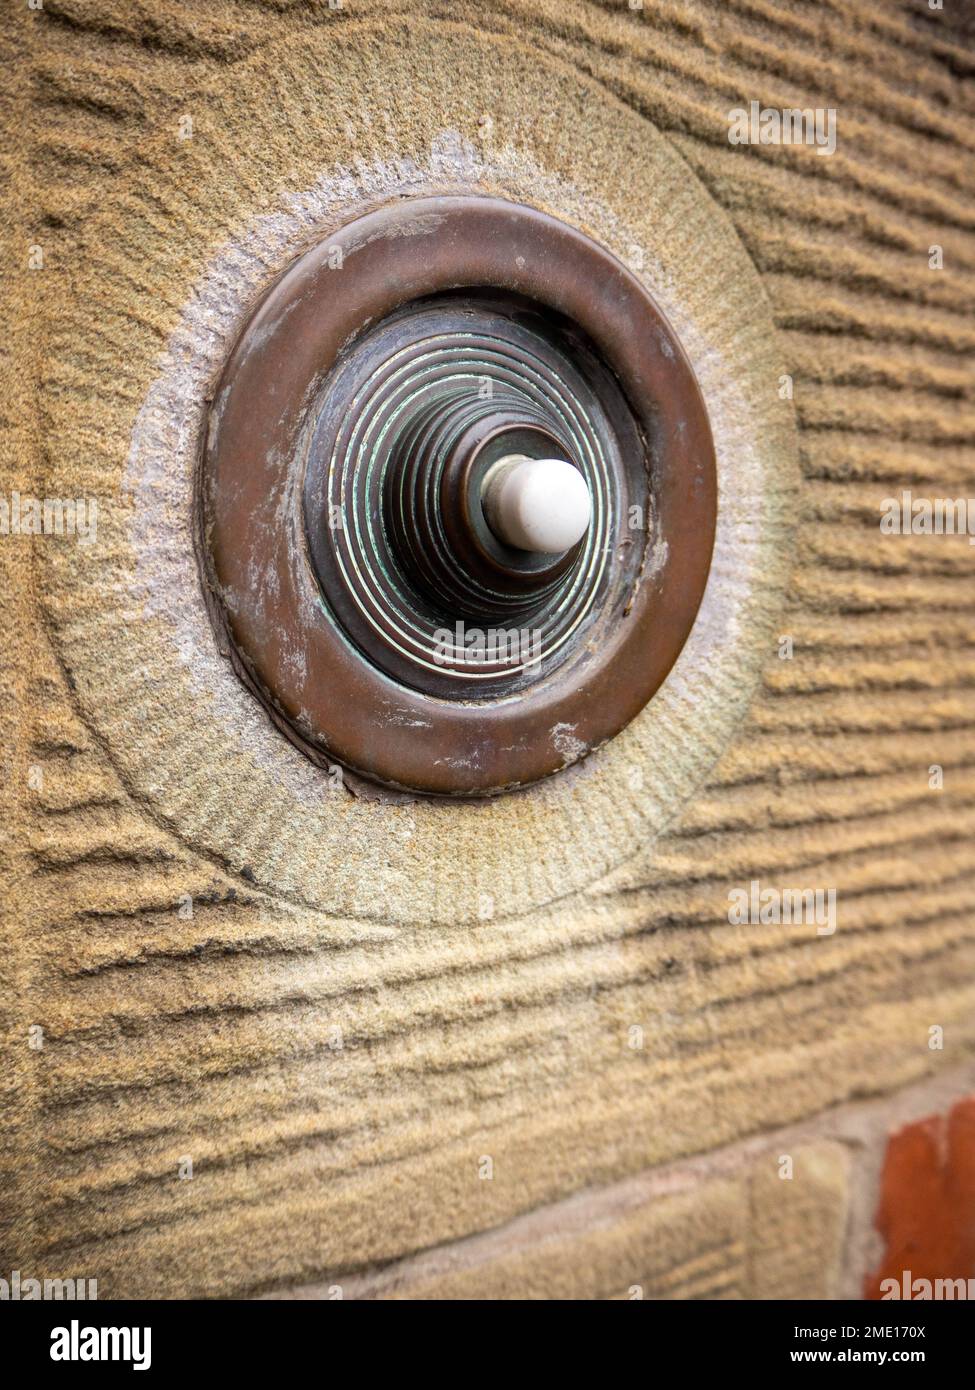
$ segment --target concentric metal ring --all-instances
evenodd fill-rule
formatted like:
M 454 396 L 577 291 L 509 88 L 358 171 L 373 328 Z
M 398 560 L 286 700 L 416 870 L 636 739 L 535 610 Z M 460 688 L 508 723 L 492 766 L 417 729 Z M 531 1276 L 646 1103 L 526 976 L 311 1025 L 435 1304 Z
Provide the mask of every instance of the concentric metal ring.
M 610 254 L 577 231 L 533 209 L 488 197 L 409 199 L 365 215 L 301 258 L 275 285 L 252 315 L 227 365 L 212 407 L 202 471 L 201 537 L 213 612 L 239 672 L 291 738 L 316 760 L 335 760 L 392 787 L 445 795 L 483 795 L 532 782 L 576 760 L 623 728 L 661 684 L 690 630 L 708 575 L 716 506 L 713 446 L 701 395 L 679 343 L 642 285 Z M 479 519 L 479 478 L 493 460 L 533 431 L 556 440 L 587 479 L 594 501 L 594 526 L 575 550 L 556 563 L 506 553 Z M 471 660 L 465 642 L 438 640 L 454 621 L 542 634 L 541 655 L 486 650 Z M 471 387 L 484 377 L 494 393 L 484 400 Z
M 611 567 L 609 538 L 618 532 L 630 501 L 645 502 L 648 490 L 636 428 L 629 421 L 629 471 L 600 396 L 610 396 L 621 428 L 626 429 L 626 407 L 618 387 L 589 353 L 575 366 L 554 322 L 517 301 L 506 308 L 449 296 L 409 307 L 366 335 L 327 383 L 308 443 L 304 493 L 309 548 L 323 591 L 353 641 L 381 670 L 418 689 L 446 697 L 487 698 L 539 679 L 572 654 L 573 644 L 605 599 L 606 585 L 626 586 L 640 553 L 637 547 L 627 565 Z M 593 522 L 584 540 L 564 557 L 536 556 L 510 549 L 494 538 L 480 511 L 480 484 L 490 465 L 505 453 L 523 451 L 540 456 L 555 449 L 574 461 L 586 478 L 593 502 Z M 504 634 L 482 643 L 482 633 Z

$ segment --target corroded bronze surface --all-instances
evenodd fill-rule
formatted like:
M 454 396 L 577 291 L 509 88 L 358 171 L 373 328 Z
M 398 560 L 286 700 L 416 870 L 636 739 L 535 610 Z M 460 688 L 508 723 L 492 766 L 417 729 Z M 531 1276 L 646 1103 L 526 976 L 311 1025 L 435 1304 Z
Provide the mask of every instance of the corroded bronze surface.
M 391 787 L 442 795 L 483 795 L 526 784 L 559 770 L 610 738 L 634 717 L 662 682 L 686 640 L 703 594 L 710 562 L 716 510 L 714 452 L 707 417 L 694 374 L 672 330 L 641 284 L 616 259 L 581 233 L 533 209 L 482 196 L 406 199 L 354 220 L 291 267 L 258 305 L 226 367 L 213 403 L 202 470 L 202 540 L 206 576 L 238 670 L 288 734 L 316 760 L 332 759 Z M 532 556 L 498 543 L 480 513 L 480 482 L 493 460 L 513 451 L 541 457 L 556 450 L 585 475 L 594 505 L 589 533 L 565 556 Z

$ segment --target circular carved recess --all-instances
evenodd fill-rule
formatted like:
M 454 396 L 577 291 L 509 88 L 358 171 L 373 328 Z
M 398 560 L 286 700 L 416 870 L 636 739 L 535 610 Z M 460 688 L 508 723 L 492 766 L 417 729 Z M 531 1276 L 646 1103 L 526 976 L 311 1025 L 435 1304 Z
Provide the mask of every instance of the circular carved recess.
M 316 761 L 332 759 L 388 787 L 433 795 L 478 796 L 522 786 L 554 773 L 614 736 L 639 712 L 667 676 L 691 629 L 707 582 L 716 517 L 715 458 L 709 422 L 693 371 L 669 324 L 639 281 L 610 253 L 575 229 L 524 205 L 473 195 L 402 200 L 349 223 L 290 267 L 259 303 L 230 356 L 210 410 L 201 477 L 201 550 L 214 619 L 225 632 L 236 668 L 288 735 Z M 486 481 L 518 461 L 544 459 L 575 468 L 589 493 L 585 534 L 562 554 L 521 548 L 500 538 L 485 512 Z

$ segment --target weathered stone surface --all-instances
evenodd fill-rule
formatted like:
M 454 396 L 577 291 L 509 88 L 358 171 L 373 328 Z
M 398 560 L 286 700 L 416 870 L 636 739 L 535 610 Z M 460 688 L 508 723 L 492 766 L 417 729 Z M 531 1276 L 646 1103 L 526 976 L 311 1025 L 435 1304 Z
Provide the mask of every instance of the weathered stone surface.
M 764 1299 L 826 1299 L 838 1297 L 846 1231 L 850 1154 L 841 1144 L 825 1142 L 799 1147 L 794 1152 L 770 1153 L 754 1165 L 750 1185 L 749 1274 L 747 1297 Z M 783 1159 L 791 1160 L 787 1169 Z
M 696 1189 L 664 1196 L 577 1235 L 553 1232 L 491 1262 L 422 1282 L 406 1284 L 385 1296 L 408 1299 L 631 1299 L 724 1298 L 742 1296 L 745 1277 L 746 1186 L 740 1181 L 708 1181 Z
M 97 1277 L 104 1295 L 233 1293 L 339 1278 L 503 1224 L 535 1208 L 924 1077 L 971 1055 L 975 1041 L 971 550 L 962 538 L 879 537 L 880 501 L 903 486 L 947 497 L 972 493 L 975 230 L 971 222 L 972 58 L 957 36 L 889 7 L 659 6 L 638 12 L 573 3 L 350 5 L 344 11 L 218 3 L 201 12 L 162 0 L 149 12 L 109 0 L 46 0 L 44 12 L 11 9 L 3 19 L 10 82 L 1 99 L 16 216 L 4 228 L 13 310 L 0 357 L 13 486 L 33 495 L 99 496 L 98 585 L 82 551 L 14 537 L 1 540 L 3 862 L 0 1268 Z M 522 180 L 542 168 L 583 186 L 598 154 L 604 184 L 576 212 L 621 198 L 646 217 L 653 122 L 703 185 L 716 258 L 685 267 L 682 283 L 722 275 L 745 320 L 766 295 L 779 333 L 767 358 L 793 375 L 803 477 L 787 610 L 732 634 L 745 672 L 764 671 L 747 713 L 733 667 L 720 687 L 680 688 L 677 702 L 705 699 L 737 732 L 701 788 L 716 745 L 677 765 L 668 745 L 644 747 L 610 778 L 508 803 L 531 881 L 506 878 L 493 829 L 466 830 L 483 881 L 472 881 L 454 813 L 342 804 L 337 894 L 298 832 L 318 786 L 241 699 L 218 710 L 223 734 L 209 750 L 196 747 L 191 667 L 178 656 L 179 602 L 196 602 L 183 497 L 162 473 L 138 495 L 120 488 L 141 410 L 208 266 L 228 275 L 197 320 L 276 270 L 274 228 L 342 146 L 353 193 L 383 165 L 411 185 L 447 108 L 462 139 L 520 152 Z M 689 1196 L 676 1194 L 659 1208 L 585 1238 L 587 1291 L 626 1296 L 631 1266 L 654 1288 L 756 1288 L 736 1259 L 693 1282 L 701 1229 Z M 767 104 L 840 107 L 838 152 L 727 145 L 727 109 L 760 93 Z M 839 929 L 727 924 L 728 891 L 750 881 L 837 889 Z M 816 1219 L 818 1192 L 840 1194 L 835 1154 L 758 1226 L 766 1263 L 777 1236 Z M 668 833 L 651 843 L 647 810 L 656 781 L 700 787 Z M 721 1178 L 702 1202 L 729 1248 L 739 1242 L 736 1178 Z M 742 552 L 715 574 L 717 597 L 764 576 L 773 559 Z M 521 1254 L 496 1287 L 562 1288 L 560 1274 Z M 797 1267 L 799 1280 L 830 1287 L 835 1226 L 827 1223 L 819 1256 Z M 571 875 L 552 871 L 565 858 L 548 795 L 573 811 Z M 388 844 L 400 879 L 362 871 L 364 845 Z M 267 243 L 234 260 L 235 239 L 264 215 Z M 231 747 L 243 758 L 234 798 L 218 792 Z M 367 106 L 365 72 L 381 73 L 390 104 Z M 706 364 L 733 397 L 739 358 Z M 132 666 L 132 649 L 148 650 L 145 624 L 160 638 L 156 661 Z M 672 249 L 685 229 L 661 216 L 653 236 Z M 487 885 L 495 914 L 472 922 L 469 907 Z M 237 813 L 232 856 L 210 834 Z M 931 239 L 944 243 L 945 270 L 927 269 Z M 701 339 L 728 328 L 701 308 Z M 777 630 L 794 638 L 793 659 L 777 659 Z M 166 762 L 154 755 L 156 726 L 170 732 Z M 929 789 L 929 765 L 944 766 L 944 791 Z M 427 911 L 402 910 L 411 881 Z M 25 269 L 33 245 L 44 248 L 43 270 Z M 457 146 L 435 147 L 450 176 Z M 550 109 L 536 101 L 543 64 Z
M 617 1198 L 623 1210 L 614 1213 L 606 1197 L 548 1216 L 553 1229 L 522 1230 L 519 1248 L 438 1278 L 405 1282 L 379 1297 L 455 1299 L 715 1299 L 738 1298 L 791 1299 L 836 1297 L 846 1215 L 848 1155 L 840 1144 L 823 1143 L 798 1146 L 793 1154 L 793 1177 L 780 1178 L 779 1156 L 771 1151 L 754 1160 L 743 1159 L 735 1175 L 719 1178 L 702 1173 L 677 1192 L 661 1190 L 638 1200 L 636 1193 Z M 573 1216 L 579 1224 L 590 1223 L 578 1233 L 571 1231 Z

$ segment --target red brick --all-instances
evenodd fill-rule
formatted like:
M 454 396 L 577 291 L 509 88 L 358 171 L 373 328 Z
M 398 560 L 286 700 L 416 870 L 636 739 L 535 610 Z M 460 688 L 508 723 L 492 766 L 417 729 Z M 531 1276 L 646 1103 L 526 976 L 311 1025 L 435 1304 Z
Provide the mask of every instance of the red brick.
M 910 1270 L 913 1277 L 925 1280 L 975 1278 L 975 1097 L 957 1103 L 948 1116 L 933 1116 L 903 1129 L 890 1138 L 884 1164 L 879 1202 L 875 1223 L 887 1247 L 879 1267 L 865 1278 L 864 1297 L 879 1299 L 881 1280 L 894 1277 L 900 1285 L 903 1270 Z

